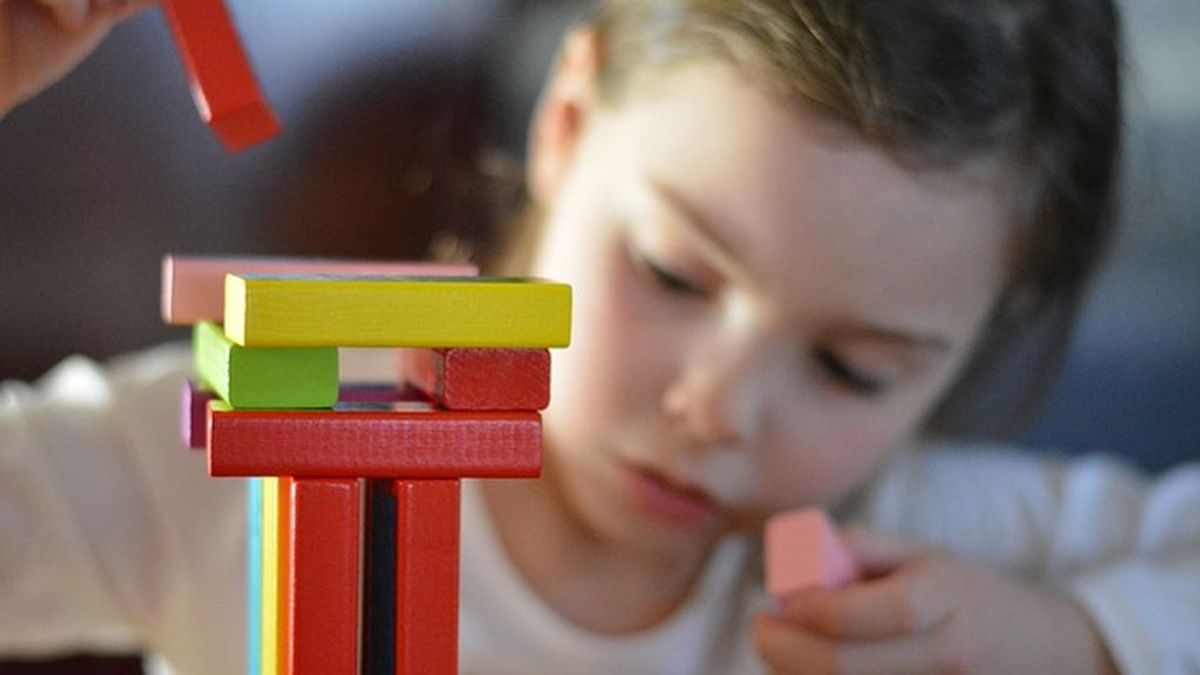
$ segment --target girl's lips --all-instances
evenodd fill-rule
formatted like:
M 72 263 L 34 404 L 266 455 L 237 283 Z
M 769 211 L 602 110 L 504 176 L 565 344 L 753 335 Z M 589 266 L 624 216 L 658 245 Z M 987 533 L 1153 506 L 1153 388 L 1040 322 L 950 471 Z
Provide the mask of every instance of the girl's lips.
M 625 465 L 624 470 L 629 488 L 636 502 L 653 516 L 677 525 L 694 525 L 712 517 L 718 512 L 718 506 L 714 499 L 701 489 L 674 481 L 665 475 L 647 467 L 632 465 Z

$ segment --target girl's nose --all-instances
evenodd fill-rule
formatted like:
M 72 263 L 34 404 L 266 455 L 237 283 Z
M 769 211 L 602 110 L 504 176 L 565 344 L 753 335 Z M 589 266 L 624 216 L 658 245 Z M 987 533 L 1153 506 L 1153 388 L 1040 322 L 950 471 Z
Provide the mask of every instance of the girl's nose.
M 733 447 L 748 446 L 758 439 L 768 421 L 773 377 L 768 353 L 761 344 L 753 340 L 742 339 L 716 342 L 685 357 L 683 366 L 675 379 L 663 393 L 662 406 L 665 413 L 678 428 L 698 443 Z

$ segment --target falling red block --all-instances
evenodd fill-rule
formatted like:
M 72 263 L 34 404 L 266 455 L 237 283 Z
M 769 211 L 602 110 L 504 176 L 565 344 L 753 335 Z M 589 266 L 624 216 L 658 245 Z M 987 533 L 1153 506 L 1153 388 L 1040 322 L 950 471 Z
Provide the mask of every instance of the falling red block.
M 260 90 L 226 7 L 221 0 L 162 0 L 161 4 L 189 74 L 192 92 L 201 116 L 230 151 L 236 152 L 273 137 L 280 131 L 280 124 Z
M 842 587 L 855 581 L 859 575 L 857 565 L 841 540 L 825 512 L 819 509 L 804 509 L 776 515 L 769 519 L 765 528 L 765 577 L 768 591 L 781 605 L 786 597 L 799 590 L 814 586 L 832 588 Z
M 550 394 L 550 354 L 548 349 L 511 349 L 448 348 L 444 349 L 399 349 L 399 360 L 402 379 L 426 393 L 442 407 L 451 410 L 542 410 L 548 405 Z
M 208 405 L 208 449 L 209 471 L 211 476 L 282 476 L 336 478 L 442 478 L 537 477 L 541 466 L 541 417 L 534 411 L 480 412 L 437 411 L 424 404 L 405 404 L 418 409 L 344 410 L 233 410 L 217 400 Z

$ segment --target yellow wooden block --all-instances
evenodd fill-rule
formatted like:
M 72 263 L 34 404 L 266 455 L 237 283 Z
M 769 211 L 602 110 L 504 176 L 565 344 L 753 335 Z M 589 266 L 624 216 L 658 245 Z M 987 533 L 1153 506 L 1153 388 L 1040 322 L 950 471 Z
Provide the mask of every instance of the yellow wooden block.
M 262 526 L 262 577 L 261 591 L 262 595 L 261 622 L 261 675 L 277 675 L 285 661 L 279 657 L 283 646 L 280 640 L 279 604 L 281 579 L 286 578 L 285 571 L 281 569 L 279 556 L 280 548 L 280 504 L 279 499 L 280 479 L 276 477 L 264 477 L 262 492 L 263 507 Z
M 570 340 L 571 292 L 569 285 L 536 279 L 471 277 L 343 277 L 234 275 L 226 276 L 224 328 L 227 335 L 241 346 L 428 347 L 493 347 L 526 348 L 566 347 Z

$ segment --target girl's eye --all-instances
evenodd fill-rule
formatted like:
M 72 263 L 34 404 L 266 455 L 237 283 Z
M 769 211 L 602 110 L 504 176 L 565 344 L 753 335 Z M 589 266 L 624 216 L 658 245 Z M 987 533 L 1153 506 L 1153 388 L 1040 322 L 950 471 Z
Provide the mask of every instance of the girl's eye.
M 662 288 L 674 293 L 701 298 L 706 297 L 710 294 L 707 289 L 666 268 L 643 254 L 636 254 L 641 265 Z
M 825 374 L 854 393 L 867 398 L 877 397 L 885 391 L 887 387 L 886 383 L 863 373 L 852 366 L 844 359 L 828 349 L 818 349 L 815 353 L 816 361 Z

